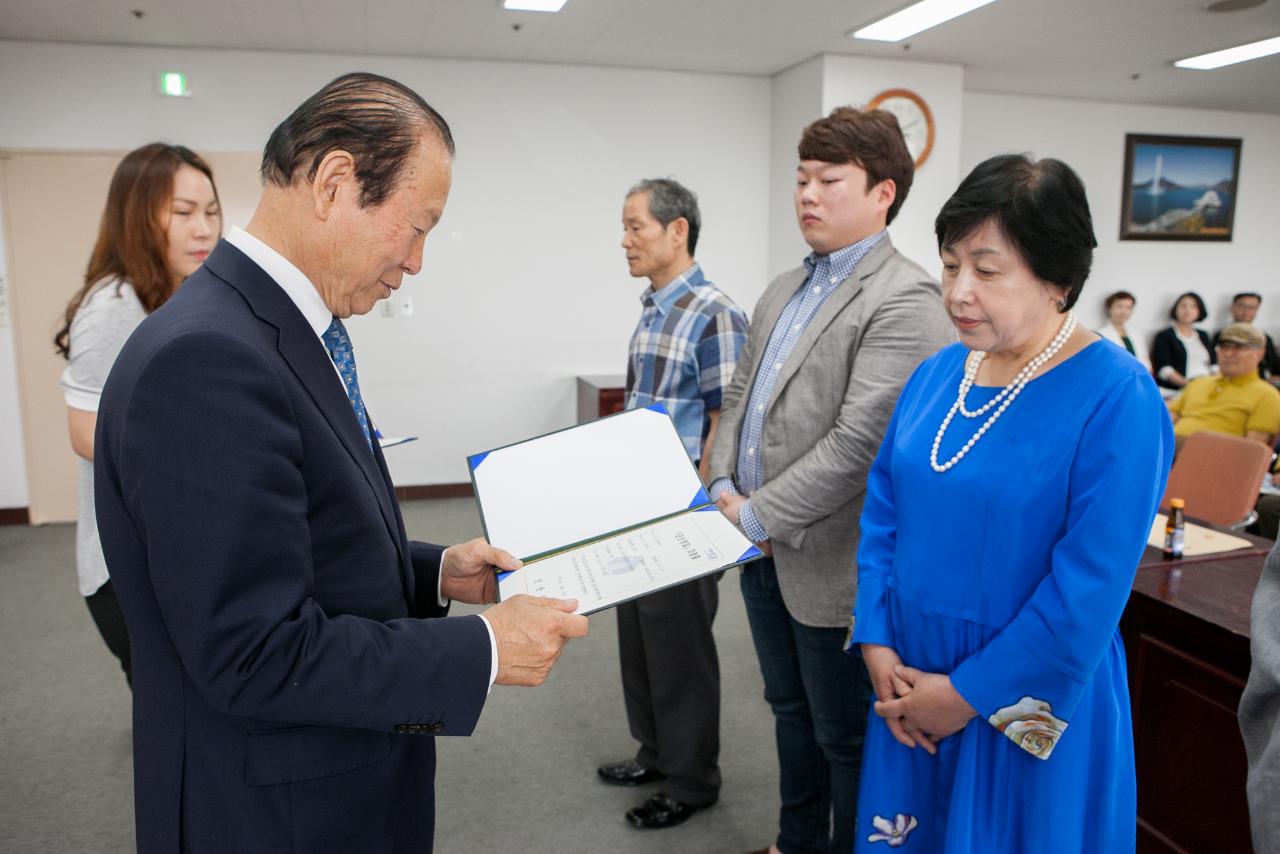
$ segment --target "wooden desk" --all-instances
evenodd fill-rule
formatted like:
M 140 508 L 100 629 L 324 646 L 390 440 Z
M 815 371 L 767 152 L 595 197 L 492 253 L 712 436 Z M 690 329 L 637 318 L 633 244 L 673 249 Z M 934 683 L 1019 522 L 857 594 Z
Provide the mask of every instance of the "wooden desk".
M 1148 548 L 1137 572 L 1130 601 L 1120 623 L 1128 660 L 1133 713 L 1138 790 L 1138 852 L 1252 852 L 1245 786 L 1247 765 L 1236 712 L 1250 667 L 1250 605 L 1271 542 L 1249 536 L 1256 548 L 1178 561 L 1165 561 L 1159 550 Z
M 591 375 L 577 377 L 577 423 L 593 420 L 600 417 L 622 411 L 625 406 L 625 375 Z

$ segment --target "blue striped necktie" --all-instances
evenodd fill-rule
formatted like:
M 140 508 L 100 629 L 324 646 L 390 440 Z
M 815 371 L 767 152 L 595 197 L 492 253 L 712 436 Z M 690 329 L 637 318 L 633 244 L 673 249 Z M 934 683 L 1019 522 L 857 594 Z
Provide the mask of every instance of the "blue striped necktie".
M 340 374 L 349 400 L 361 429 L 372 451 L 372 441 L 366 409 L 360 392 L 353 349 L 349 336 L 340 319 L 335 317 L 324 335 L 324 342 L 329 354 Z

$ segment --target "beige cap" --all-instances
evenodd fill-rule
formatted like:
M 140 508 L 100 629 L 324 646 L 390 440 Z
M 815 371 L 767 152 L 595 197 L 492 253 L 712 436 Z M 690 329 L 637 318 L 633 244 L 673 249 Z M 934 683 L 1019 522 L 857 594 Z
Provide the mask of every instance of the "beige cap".
M 1249 323 L 1236 322 L 1230 324 L 1223 329 L 1218 338 L 1218 342 L 1226 342 L 1249 347 L 1261 348 L 1265 346 L 1265 336 L 1255 327 Z

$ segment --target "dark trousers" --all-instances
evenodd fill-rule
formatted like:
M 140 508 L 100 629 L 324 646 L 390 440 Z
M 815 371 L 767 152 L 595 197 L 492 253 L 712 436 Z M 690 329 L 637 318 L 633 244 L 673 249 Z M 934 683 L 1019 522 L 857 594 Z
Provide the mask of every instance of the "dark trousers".
M 712 625 L 718 606 L 718 572 L 617 606 L 618 632 L 623 689 L 630 730 L 639 745 L 637 761 L 661 771 L 667 778 L 661 789 L 673 799 L 697 806 L 706 806 L 717 801 L 721 780 L 719 768 L 720 672 Z
M 853 849 L 859 777 L 867 715 L 872 692 L 867 671 L 859 654 L 842 651 L 849 630 L 842 628 L 816 628 L 803 625 L 790 616 L 780 593 L 773 561 L 768 558 L 745 565 L 741 577 L 741 588 L 765 687 L 765 697 L 774 714 L 780 777 L 780 811 L 777 847 L 785 854 L 846 854 Z
M 111 653 L 119 660 L 127 681 L 131 688 L 131 659 L 130 644 L 123 614 L 113 589 L 112 583 L 109 579 L 99 590 L 87 597 L 85 601 L 96 626 Z

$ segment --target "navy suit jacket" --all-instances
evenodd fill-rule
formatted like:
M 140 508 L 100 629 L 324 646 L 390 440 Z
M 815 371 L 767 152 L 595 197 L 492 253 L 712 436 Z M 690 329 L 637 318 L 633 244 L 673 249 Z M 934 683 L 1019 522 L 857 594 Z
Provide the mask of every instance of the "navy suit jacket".
M 369 448 L 323 344 L 282 289 L 237 248 L 223 241 L 172 299 L 144 321 L 124 347 L 104 388 L 98 419 L 95 468 L 98 523 L 106 559 L 130 632 L 133 654 L 135 797 L 139 852 L 429 851 L 433 830 L 434 735 L 470 735 L 486 698 L 491 661 L 488 633 L 479 617 L 444 618 L 436 597 L 441 547 L 408 541 L 381 450 Z

